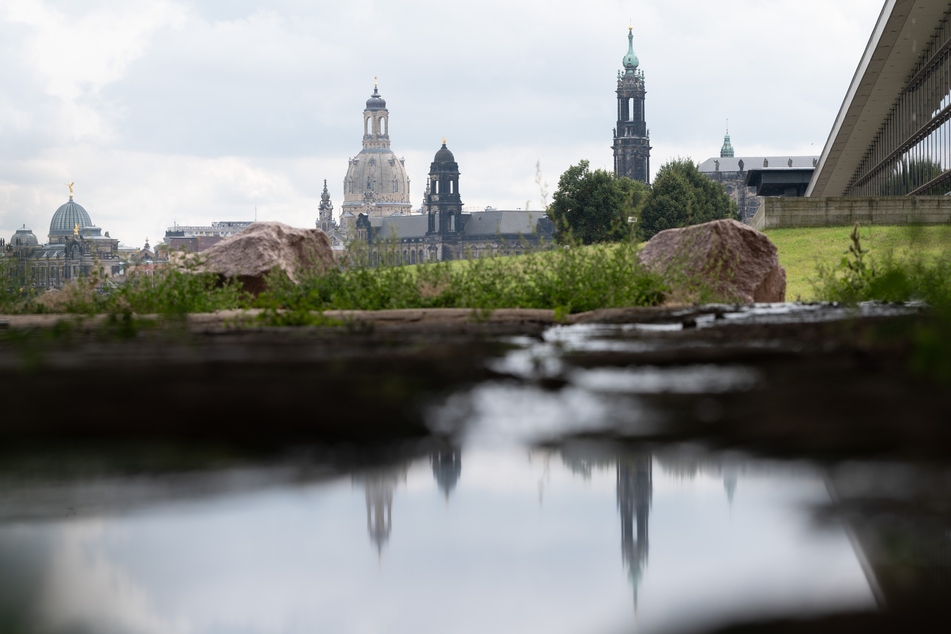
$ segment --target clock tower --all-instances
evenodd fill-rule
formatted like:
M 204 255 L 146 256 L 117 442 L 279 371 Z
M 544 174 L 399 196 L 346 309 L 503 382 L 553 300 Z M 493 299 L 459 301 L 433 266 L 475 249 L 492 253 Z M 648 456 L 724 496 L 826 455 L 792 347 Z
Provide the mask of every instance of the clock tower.
M 623 176 L 646 183 L 650 181 L 650 141 L 645 116 L 645 83 L 643 71 L 638 69 L 639 61 L 633 50 L 633 26 L 628 34 L 629 50 L 622 60 L 623 68 L 618 74 L 616 95 L 618 100 L 617 115 L 617 126 L 614 131 L 614 143 L 612 147 L 614 154 L 614 171 L 616 176 Z

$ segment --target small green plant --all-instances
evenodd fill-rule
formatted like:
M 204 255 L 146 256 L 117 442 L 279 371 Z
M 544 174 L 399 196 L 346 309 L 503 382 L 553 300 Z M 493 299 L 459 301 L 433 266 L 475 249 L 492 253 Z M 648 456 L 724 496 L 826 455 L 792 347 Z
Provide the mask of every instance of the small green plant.
M 880 301 L 900 303 L 921 302 L 927 306 L 927 312 L 913 322 L 899 335 L 912 341 L 912 367 L 921 375 L 947 382 L 951 380 L 951 250 L 936 258 L 926 259 L 919 250 L 901 259 L 889 251 L 879 260 L 873 261 L 870 252 L 862 247 L 857 224 L 850 238 L 851 245 L 839 265 L 834 268 L 819 267 L 815 288 L 818 296 L 821 300 L 849 303 L 865 301 Z M 913 242 L 923 234 L 919 229 L 911 228 L 908 236 Z

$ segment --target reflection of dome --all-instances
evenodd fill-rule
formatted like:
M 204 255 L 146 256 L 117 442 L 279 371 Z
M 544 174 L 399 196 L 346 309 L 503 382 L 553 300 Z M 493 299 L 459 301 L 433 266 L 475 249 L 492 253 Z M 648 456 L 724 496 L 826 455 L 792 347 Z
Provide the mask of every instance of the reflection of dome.
M 60 237 L 72 235 L 77 224 L 81 228 L 94 226 L 87 211 L 80 205 L 70 199 L 67 203 L 58 208 L 51 219 L 49 236 L 51 241 L 56 237 Z
M 33 232 L 24 225 L 21 229 L 17 229 L 14 235 L 10 240 L 10 244 L 14 246 L 34 246 L 38 245 L 38 241 Z
M 454 156 L 451 151 L 447 147 L 445 140 L 440 150 L 438 150 L 434 158 L 434 163 L 448 163 L 455 162 Z

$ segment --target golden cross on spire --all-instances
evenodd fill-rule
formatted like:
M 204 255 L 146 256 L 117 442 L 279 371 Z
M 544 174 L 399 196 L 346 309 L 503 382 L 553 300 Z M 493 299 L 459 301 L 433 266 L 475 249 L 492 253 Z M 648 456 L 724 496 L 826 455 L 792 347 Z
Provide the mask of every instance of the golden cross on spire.
M 374 78 L 374 86 L 376 90 L 378 87 L 378 78 L 376 75 Z
M 443 137 L 442 140 L 442 144 L 445 145 L 446 145 L 447 142 L 445 137 Z
M 632 19 L 629 19 L 629 31 L 631 31 L 633 30 L 633 26 Z

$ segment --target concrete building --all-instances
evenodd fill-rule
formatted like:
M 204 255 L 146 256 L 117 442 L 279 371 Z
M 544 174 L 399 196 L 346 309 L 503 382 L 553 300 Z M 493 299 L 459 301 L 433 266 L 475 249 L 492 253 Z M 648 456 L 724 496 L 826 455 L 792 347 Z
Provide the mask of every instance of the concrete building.
M 844 99 L 807 191 L 809 198 L 951 195 L 951 3 L 947 0 L 887 0 Z
M 623 70 L 618 72 L 617 85 L 617 123 L 613 132 L 614 172 L 616 176 L 623 176 L 645 183 L 650 183 L 650 142 L 645 115 L 645 99 L 646 93 L 644 72 L 638 69 L 639 61 L 633 49 L 633 28 L 631 27 L 628 34 L 629 50 L 622 60 Z

